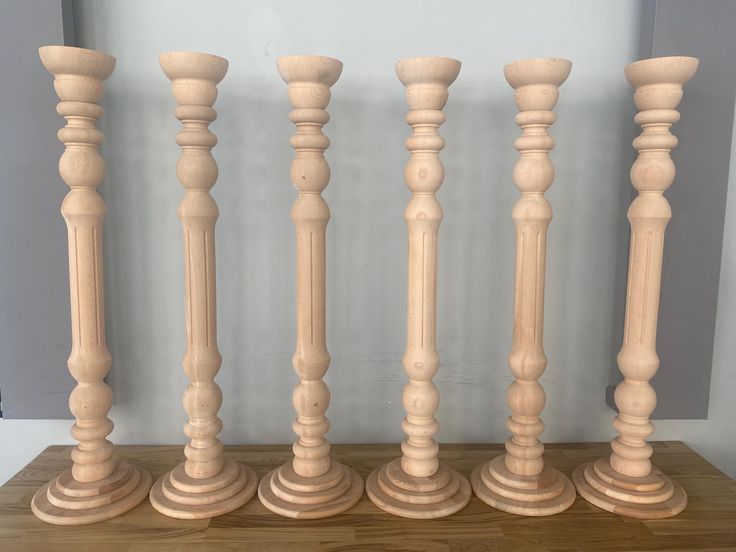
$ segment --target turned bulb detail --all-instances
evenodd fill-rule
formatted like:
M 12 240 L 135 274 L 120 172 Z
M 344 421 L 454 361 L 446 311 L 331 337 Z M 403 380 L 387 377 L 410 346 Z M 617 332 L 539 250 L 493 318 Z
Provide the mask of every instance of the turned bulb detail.
M 410 110 L 405 120 L 413 131 L 405 143 L 410 155 L 404 174 L 406 183 L 412 194 L 404 213 L 408 234 L 408 287 L 406 347 L 402 362 L 409 381 L 403 389 L 402 400 L 406 415 L 401 426 L 406 436 L 401 444 L 402 456 L 374 470 L 368 478 L 366 485 L 369 498 L 380 508 L 396 515 L 411 518 L 435 518 L 447 516 L 464 507 L 470 498 L 470 485 L 462 476 L 438 460 L 439 446 L 434 437 L 439 427 L 435 416 L 439 403 L 439 392 L 433 381 L 440 363 L 436 345 L 436 312 L 438 231 L 443 216 L 441 206 L 435 195 L 443 183 L 444 169 L 439 154 L 446 143 L 437 130 L 447 119 L 442 110 L 449 97 L 448 89 L 458 76 L 461 65 L 459 61 L 448 58 L 422 57 L 399 60 L 396 65 L 397 75 L 405 87 L 405 97 Z
M 297 246 L 297 343 L 292 362 L 300 381 L 293 392 L 293 405 L 298 415 L 292 427 L 299 438 L 293 445 L 294 458 L 293 462 L 294 472 L 305 477 L 315 477 L 325 474 L 330 466 L 330 445 L 325 436 L 331 425 L 325 414 L 330 402 L 329 389 L 322 379 L 329 369 L 330 357 L 326 347 L 325 284 L 325 234 L 330 215 L 329 208 L 321 194 L 329 182 L 330 172 L 324 153 L 331 143 L 321 128 L 330 121 L 326 108 L 331 97 L 330 88 L 339 77 L 338 72 L 334 80 L 297 82 L 288 81 L 289 98 L 293 107 L 289 117 L 297 130 L 289 141 L 295 153 L 290 172 L 292 182 L 299 193 L 290 212 L 296 230 Z
M 330 216 L 328 205 L 321 194 L 330 181 L 330 169 L 324 154 L 331 143 L 321 130 L 330 119 L 327 109 L 331 96 L 330 87 L 336 83 L 342 71 L 342 62 L 328 57 L 304 55 L 282 57 L 277 60 L 277 70 L 288 86 L 288 97 L 292 107 L 289 117 L 297 129 L 289 141 L 295 152 L 290 171 L 291 180 L 298 193 L 291 210 L 291 218 L 295 227 L 297 267 L 296 320 L 297 340 L 292 362 L 299 381 L 292 394 L 292 403 L 297 415 L 292 427 L 297 436 L 293 446 L 294 457 L 288 462 L 265 476 L 259 486 L 259 496 L 265 507 L 281 515 L 294 518 L 323 518 L 345 511 L 358 501 L 363 491 L 363 482 L 355 471 L 330 458 L 330 443 L 324 436 L 331 427 L 326 412 L 330 402 L 330 392 L 323 379 L 329 367 L 330 357 L 326 345 L 326 260 L 325 250 L 326 229 Z
M 61 525 L 87 524 L 111 518 L 129 510 L 143 500 L 151 484 L 150 475 L 114 458 L 112 444 L 107 438 L 114 426 L 108 415 L 112 402 L 112 392 L 104 380 L 111 366 L 111 357 L 106 346 L 102 244 L 102 225 L 107 209 L 97 189 L 105 174 L 105 164 L 99 150 L 104 135 L 95 125 L 102 114 L 103 81 L 112 75 L 116 58 L 97 51 L 63 46 L 44 46 L 39 51 L 42 63 L 54 77 L 54 88 L 60 100 L 56 110 L 67 122 L 57 135 L 65 147 L 59 162 L 59 174 L 70 190 L 60 207 L 68 233 L 72 347 L 67 366 L 77 383 L 69 398 L 70 409 L 75 418 L 70 435 L 79 442 L 71 452 L 73 467 L 37 491 L 32 500 L 33 513 L 44 521 Z
M 634 98 L 638 110 L 635 121 L 643 130 L 632 144 L 639 154 L 630 171 L 632 183 L 638 194 L 631 204 L 628 213 L 631 230 L 623 343 L 616 360 L 624 380 L 617 386 L 614 397 L 619 413 L 612 424 L 619 435 L 611 441 L 612 455 L 578 467 L 573 474 L 573 480 L 581 496 L 598 507 L 623 515 L 643 519 L 656 519 L 674 516 L 686 507 L 687 497 L 683 488 L 651 464 L 652 446 L 646 441 L 655 429 L 649 418 L 656 406 L 656 394 L 649 382 L 658 370 L 659 360 L 656 350 L 656 337 L 665 229 L 673 214 L 664 193 L 675 180 L 675 166 L 670 154 L 679 142 L 669 129 L 681 118 L 677 108 L 683 96 L 683 85 L 694 76 L 699 63 L 696 58 L 676 56 L 643 60 L 626 65 L 626 78 L 635 89 Z
M 634 121 L 642 128 L 642 132 L 632 143 L 639 154 L 630 171 L 632 184 L 638 193 L 627 212 L 631 228 L 630 255 L 623 345 L 617 357 L 618 364 L 624 380 L 617 386 L 614 397 L 619 413 L 612 424 L 620 435 L 612 441 L 611 467 L 620 473 L 632 477 L 641 477 L 650 474 L 652 447 L 645 441 L 655 430 L 649 418 L 656 406 L 656 394 L 649 382 L 658 370 L 659 360 L 656 350 L 656 335 L 665 229 L 672 215 L 670 207 L 664 193 L 673 183 L 676 171 L 670 152 L 678 145 L 678 140 L 669 130 L 681 117 L 676 109 L 683 96 L 682 83 L 673 83 L 638 81 L 637 70 L 630 67 L 627 76 L 635 89 L 635 104 L 639 110 Z
M 175 116 L 183 124 L 175 139 L 182 151 L 176 165 L 177 179 L 185 191 L 177 210 L 183 232 L 186 333 L 186 350 L 182 364 L 189 381 L 181 401 L 188 418 L 183 430 L 189 439 L 184 449 L 185 462 L 159 478 L 151 490 L 150 499 L 154 508 L 165 515 L 181 519 L 200 519 L 227 513 L 241 506 L 255 494 L 257 480 L 254 472 L 248 467 L 223 458 L 223 446 L 217 436 L 224 426 L 218 415 L 222 402 L 222 392 L 215 379 L 223 362 L 217 344 L 215 227 L 219 214 L 217 204 L 209 192 L 218 179 L 218 166 L 211 152 L 218 140 L 208 127 L 218 116 L 213 106 L 218 96 L 217 86 L 228 70 L 228 60 L 210 54 L 190 52 L 168 52 L 160 56 L 160 66 L 172 83 L 173 95 L 177 103 Z
M 570 73 L 572 65 L 568 60 L 553 58 L 520 60 L 504 67 L 505 78 L 514 90 L 515 103 L 519 111 L 515 119 L 522 133 L 513 143 L 520 154 L 513 170 L 513 180 L 521 195 L 511 212 L 516 229 L 516 254 L 512 350 L 509 356 L 509 363 L 514 380 L 507 391 L 507 402 L 511 413 L 505 424 L 511 433 L 505 444 L 506 454 L 476 468 L 470 476 L 474 491 L 481 500 L 494 507 L 517 515 L 544 516 L 556 514 L 568 508 L 574 502 L 575 492 L 569 479 L 543 460 L 544 446 L 539 438 L 545 428 L 540 416 L 546 402 L 545 392 L 539 381 L 546 367 L 547 359 L 543 348 L 544 300 L 547 229 L 552 218 L 552 208 L 544 194 L 551 187 L 555 173 L 549 154 L 556 144 L 547 131 L 557 118 L 553 111 L 559 96 L 559 89 Z

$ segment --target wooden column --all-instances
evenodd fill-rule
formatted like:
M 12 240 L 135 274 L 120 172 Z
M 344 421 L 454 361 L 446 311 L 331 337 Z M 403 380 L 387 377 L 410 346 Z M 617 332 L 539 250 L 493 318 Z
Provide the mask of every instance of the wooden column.
M 435 518 L 447 516 L 463 508 L 469 501 L 471 490 L 467 480 L 438 459 L 439 446 L 432 438 L 439 428 L 435 416 L 439 401 L 439 393 L 432 380 L 439 367 L 439 358 L 436 348 L 436 316 L 437 238 L 443 211 L 435 195 L 444 180 L 444 168 L 438 155 L 445 143 L 438 133 L 438 128 L 446 120 L 442 110 L 448 98 L 448 88 L 458 76 L 462 63 L 453 59 L 436 57 L 401 59 L 396 65 L 397 76 L 406 87 L 406 99 L 411 110 L 406 119 L 414 131 L 405 144 L 412 155 L 405 171 L 406 182 L 413 194 L 405 212 L 409 240 L 407 345 L 403 363 L 410 382 L 404 387 L 403 402 L 407 414 L 401 426 L 407 436 L 401 445 L 403 456 L 372 471 L 366 483 L 367 495 L 379 508 L 399 516 L 411 518 Z
M 111 365 L 111 358 L 106 346 L 102 260 L 102 222 L 106 212 L 106 205 L 96 189 L 104 177 L 105 165 L 99 151 L 104 135 L 96 127 L 96 121 L 102 114 L 103 81 L 111 75 L 115 66 L 115 58 L 102 52 L 62 46 L 44 46 L 39 51 L 42 63 L 54 77 L 54 87 L 60 100 L 56 111 L 68 121 L 57 135 L 66 146 L 59 163 L 60 176 L 71 189 L 60 208 L 68 229 L 72 340 L 68 367 L 77 384 L 69 399 L 70 410 L 76 419 L 70 434 L 79 442 L 72 452 L 73 467 L 39 489 L 32 500 L 33 513 L 43 521 L 61 525 L 87 524 L 111 518 L 130 510 L 144 499 L 151 485 L 150 474 L 114 458 L 112 443 L 106 439 L 113 429 L 113 423 L 107 416 L 112 403 L 112 392 L 103 380 Z
M 649 418 L 656 405 L 656 393 L 649 383 L 660 365 L 656 350 L 656 335 L 665 227 L 671 217 L 671 209 L 663 194 L 673 183 L 676 171 L 669 152 L 677 146 L 677 138 L 670 133 L 670 127 L 681 118 L 677 108 L 683 96 L 682 86 L 695 75 L 699 61 L 690 57 L 664 57 L 644 60 L 629 64 L 625 71 L 628 81 L 635 89 L 635 102 L 639 112 L 634 119 L 644 131 L 632 142 L 639 155 L 631 170 L 631 181 L 639 193 L 630 206 L 628 216 L 631 226 L 631 234 L 623 347 L 616 358 L 624 379 L 616 388 L 615 400 L 619 413 L 613 424 L 620 435 L 611 442 L 612 455 L 578 467 L 573 474 L 573 480 L 581 496 L 596 506 L 622 515 L 646 519 L 666 518 L 675 515 L 685 508 L 687 500 L 684 490 L 650 463 L 652 447 L 645 441 L 655 430 Z
M 330 400 L 329 390 L 323 379 L 329 367 L 330 358 L 326 345 L 325 308 L 325 233 L 330 214 L 329 209 L 321 194 L 329 182 L 330 170 L 323 154 L 330 143 L 321 128 L 330 120 L 326 109 L 331 96 L 330 87 L 339 79 L 343 63 L 335 59 L 318 56 L 290 56 L 277 59 L 278 72 L 288 85 L 288 96 L 293 108 L 289 118 L 297 126 L 297 133 L 290 139 L 296 155 L 291 167 L 291 179 L 299 194 L 290 213 L 296 229 L 297 271 L 297 344 L 292 364 L 300 380 L 291 398 L 298 417 L 292 426 L 299 439 L 293 444 L 294 458 L 264 477 L 259 486 L 259 497 L 264 505 L 273 512 L 287 517 L 313 519 L 335 515 L 353 506 L 363 494 L 363 481 L 354 470 L 330 459 L 330 444 L 324 436 L 331 426 L 325 414 Z
M 544 446 L 538 438 L 545 428 L 540 416 L 546 401 L 544 390 L 538 381 L 546 366 L 547 360 L 543 348 L 544 294 L 547 228 L 552 218 L 552 208 L 543 193 L 551 186 L 554 176 L 554 168 L 548 155 L 555 142 L 546 129 L 556 120 L 553 110 L 559 95 L 558 89 L 569 75 L 572 64 L 569 60 L 549 58 L 518 61 L 504 67 L 505 77 L 515 91 L 515 101 L 520 112 L 515 118 L 523 134 L 514 143 L 520 155 L 513 173 L 514 181 L 522 195 L 513 210 L 512 216 L 516 226 L 516 263 L 513 338 L 512 350 L 509 361 L 515 380 L 508 389 L 507 399 L 511 414 L 506 424 L 512 435 L 506 442 L 506 454 L 476 468 L 470 477 L 475 494 L 486 503 L 501 510 L 520 515 L 539 516 L 556 514 L 570 507 L 575 500 L 575 490 L 568 478 L 543 461 Z
M 222 393 L 214 379 L 220 368 L 222 360 L 217 346 L 215 230 L 215 224 L 219 214 L 218 207 L 209 192 L 216 182 L 219 170 L 210 150 L 217 144 L 217 138 L 209 129 L 209 124 L 216 119 L 217 113 L 212 107 L 217 97 L 217 85 L 225 76 L 229 61 L 217 56 L 190 52 L 170 52 L 160 55 L 160 67 L 173 83 L 173 94 L 177 102 L 176 116 L 184 126 L 175 138 L 182 151 L 176 167 L 177 178 L 186 191 L 179 206 L 178 214 L 183 226 L 187 345 L 183 365 L 189 381 L 182 400 L 189 419 L 183 430 L 190 439 L 185 448 L 186 461 L 159 478 L 153 486 L 150 495 L 151 504 L 162 514 L 181 519 L 208 518 L 229 512 L 240 507 L 254 496 L 257 483 L 256 474 L 248 466 L 223 458 L 223 444 L 216 437 L 222 429 L 222 422 L 217 415 L 222 403 Z

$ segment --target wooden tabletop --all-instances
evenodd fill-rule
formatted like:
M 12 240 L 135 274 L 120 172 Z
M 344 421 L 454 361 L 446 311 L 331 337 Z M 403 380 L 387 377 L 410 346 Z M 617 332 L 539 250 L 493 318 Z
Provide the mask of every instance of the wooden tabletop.
M 736 550 L 736 483 L 680 442 L 654 442 L 654 462 L 684 487 L 690 499 L 685 512 L 670 520 L 646 521 L 625 518 L 597 509 L 578 497 L 571 509 L 559 515 L 543 518 L 520 517 L 498 511 L 473 498 L 468 506 L 455 515 L 439 520 L 418 521 L 399 518 L 381 512 L 365 497 L 347 513 L 328 519 L 312 521 L 284 519 L 269 512 L 255 499 L 237 511 L 214 519 L 180 521 L 158 514 L 147 501 L 119 518 L 87 526 L 61 527 L 46 524 L 34 518 L 29 505 L 35 490 L 68 466 L 71 446 L 50 446 L 0 489 L 0 552 L 175 552 L 241 551 L 245 552 L 380 551 L 475 552 L 498 551 L 633 551 Z M 118 446 L 118 455 L 150 470 L 154 478 L 184 459 L 182 446 Z M 354 468 L 364 477 L 375 467 L 400 454 L 398 445 L 334 445 L 334 456 Z M 609 443 L 589 444 L 546 444 L 545 459 L 569 476 L 575 466 L 609 453 Z M 288 446 L 228 446 L 225 455 L 254 467 L 259 477 L 286 460 L 292 452 Z M 478 464 L 502 452 L 502 445 L 441 445 L 441 455 L 450 465 L 466 475 Z

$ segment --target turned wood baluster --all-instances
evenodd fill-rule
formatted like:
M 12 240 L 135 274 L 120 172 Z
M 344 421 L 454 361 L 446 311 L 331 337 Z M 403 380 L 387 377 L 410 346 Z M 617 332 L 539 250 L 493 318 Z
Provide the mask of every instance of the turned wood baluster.
M 294 108 L 289 115 L 290 121 L 298 127 L 290 142 L 296 153 L 291 168 L 291 180 L 299 193 L 290 212 L 296 230 L 297 274 L 297 342 L 292 361 L 300 380 L 293 393 L 293 404 L 298 416 L 292 426 L 299 439 L 293 444 L 295 473 L 305 477 L 314 477 L 326 473 L 330 465 L 330 445 L 325 436 L 331 425 L 325 414 L 330 402 L 329 390 L 323 379 L 329 367 L 330 357 L 326 347 L 325 290 L 325 232 L 330 216 L 329 208 L 321 194 L 329 182 L 330 170 L 323 153 L 329 146 L 329 140 L 322 132 L 322 127 L 330 120 L 326 108 L 330 98 L 329 83 L 289 83 L 289 98 Z
M 540 474 L 545 464 L 542 457 L 544 446 L 538 438 L 545 428 L 540 416 L 546 401 L 545 393 L 538 381 L 546 366 L 547 360 L 543 348 L 545 265 L 547 228 L 552 218 L 552 209 L 544 194 L 550 187 L 554 178 L 554 168 L 548 155 L 556 143 L 548 133 L 548 128 L 556 119 L 553 109 L 559 96 L 558 88 L 568 76 L 572 65 L 566 60 L 549 59 L 521 61 L 506 67 L 506 74 L 515 89 L 515 100 L 520 112 L 516 117 L 516 123 L 522 128 L 522 135 L 513 143 L 520 154 L 513 173 L 514 182 L 522 195 L 513 209 L 512 216 L 516 226 L 516 260 L 514 306 L 513 341 L 509 362 L 515 380 L 507 390 L 507 400 L 511 413 L 506 425 L 513 435 L 506 441 L 505 466 L 517 475 L 532 476 Z M 519 79 L 516 72 L 531 73 Z
M 511 413 L 506 424 L 512 435 L 506 442 L 506 454 L 478 467 L 470 477 L 474 491 L 479 498 L 493 507 L 519 515 L 540 516 L 556 514 L 568 508 L 574 500 L 575 492 L 571 482 L 561 473 L 545 463 L 543 456 L 544 447 L 539 438 L 545 427 L 540 417 L 546 401 L 544 390 L 538 381 L 548 363 L 543 349 L 544 297 L 547 229 L 552 218 L 552 209 L 544 195 L 554 180 L 554 168 L 548 154 L 556 143 L 547 130 L 557 119 L 553 110 L 559 96 L 558 89 L 568 77 L 572 64 L 567 60 L 555 58 L 540 58 L 517 61 L 504 67 L 507 82 L 515 89 L 515 101 L 519 111 L 515 119 L 523 132 L 514 144 L 520 155 L 513 172 L 513 179 L 522 196 L 511 211 L 516 228 L 516 257 L 512 351 L 508 361 L 515 379 L 507 391 L 507 400 Z
M 183 226 L 187 349 L 183 361 L 183 367 L 190 381 L 184 393 L 182 402 L 189 418 L 184 430 L 190 441 L 185 448 L 185 470 L 188 475 L 195 478 L 207 478 L 219 473 L 223 466 L 223 445 L 216 437 L 222 429 L 222 421 L 217 417 L 222 401 L 222 392 L 214 379 L 219 371 L 222 360 L 216 340 L 215 224 L 220 212 L 209 192 L 218 177 L 218 167 L 210 151 L 217 144 L 217 138 L 209 129 L 209 124 L 218 116 L 212 106 L 217 95 L 216 82 L 200 80 L 176 79 L 173 85 L 174 96 L 177 101 L 176 116 L 182 123 L 182 128 L 176 137 L 176 142 L 181 148 L 181 155 L 177 163 L 177 177 L 186 191 L 179 205 L 178 214 Z
M 631 168 L 631 181 L 638 194 L 627 211 L 631 227 L 630 252 L 623 345 L 617 357 L 618 365 L 624 378 L 615 391 L 615 402 L 619 412 L 613 423 L 620 435 L 612 441 L 611 467 L 620 473 L 632 477 L 644 476 L 650 473 L 652 448 L 646 441 L 655 429 L 649 418 L 656 405 L 656 394 L 649 382 L 657 371 L 659 364 L 656 348 L 656 335 L 665 229 L 672 215 L 670 207 L 664 193 L 674 181 L 675 167 L 669 152 L 677 146 L 677 139 L 669 130 L 681 117 L 676 108 L 683 94 L 681 84 L 659 83 L 637 87 L 634 100 L 639 110 L 634 121 L 642 127 L 642 133 L 632 143 L 639 156 Z
M 106 439 L 114 427 L 107 414 L 112 404 L 112 391 L 103 380 L 111 367 L 111 358 L 106 345 L 103 281 L 102 222 L 106 213 L 106 204 L 96 190 L 104 178 L 105 164 L 99 150 L 104 135 L 95 126 L 102 113 L 103 81 L 113 73 L 115 58 L 93 50 L 49 45 L 38 50 L 43 64 L 54 76 L 54 87 L 60 100 L 56 111 L 66 119 L 66 126 L 57 133 L 65 148 L 59 162 L 59 173 L 70 189 L 62 204 L 61 211 L 68 229 L 72 346 L 68 367 L 77 384 L 69 398 L 70 409 L 76 420 L 71 430 L 72 437 L 79 441 L 71 455 L 73 462 L 71 470 L 40 489 L 33 500 L 33 511 L 42 520 L 61 525 L 90 523 L 109 518 L 129 510 L 143 499 L 150 486 L 150 475 L 114 459 L 112 443 Z
M 402 364 L 410 380 L 404 388 L 402 399 L 407 414 L 401 426 L 407 436 L 401 445 L 403 456 L 401 462 L 402 469 L 413 477 L 427 477 L 437 472 L 439 445 L 432 439 L 439 427 L 435 414 L 439 404 L 439 393 L 432 381 L 439 367 L 439 357 L 436 347 L 436 304 L 437 238 L 442 216 L 442 208 L 435 195 L 444 180 L 444 167 L 438 155 L 446 143 L 438 133 L 438 128 L 447 119 L 442 111 L 449 94 L 444 83 L 409 83 L 406 92 L 407 102 L 412 110 L 405 119 L 414 132 L 406 141 L 406 147 L 412 154 L 405 170 L 406 183 L 413 194 L 404 213 L 409 239 L 408 272 L 407 342 Z
M 343 68 L 339 60 L 318 56 L 286 56 L 278 59 L 277 64 L 280 75 L 288 85 L 288 97 L 293 108 L 289 117 L 297 129 L 290 142 L 296 153 L 290 170 L 292 183 L 299 192 L 290 212 L 296 232 L 297 278 L 297 343 L 292 361 L 299 380 L 291 398 L 297 415 L 293 428 L 298 437 L 293 446 L 294 456 L 290 463 L 268 473 L 259 486 L 259 496 L 266 507 L 281 515 L 299 518 L 323 518 L 350 508 L 362 496 L 363 484 L 357 473 L 330 458 L 330 442 L 324 437 L 331 425 L 325 414 L 330 402 L 330 392 L 323 379 L 329 367 L 330 358 L 326 345 L 326 277 L 325 234 L 330 215 L 328 206 L 321 194 L 329 183 L 330 169 L 323 153 L 331 143 L 321 130 L 330 118 L 326 110 L 331 97 L 330 87 L 338 80 Z
M 411 110 L 405 119 L 414 132 L 405 142 L 411 157 L 405 169 L 405 180 L 412 194 L 404 214 L 408 232 L 408 276 L 407 341 L 402 363 L 410 382 L 404 387 L 402 398 L 406 413 L 401 427 L 407 436 L 401 445 L 402 457 L 374 470 L 367 481 L 366 486 L 370 499 L 379 507 L 396 515 L 412 518 L 435 518 L 450 515 L 466 505 L 471 494 L 468 480 L 438 460 L 439 445 L 433 440 L 439 426 L 435 416 L 439 403 L 439 392 L 432 380 L 439 368 L 439 357 L 436 347 L 437 239 L 443 211 L 435 195 L 444 181 L 444 169 L 439 154 L 446 143 L 437 130 L 445 120 L 443 109 L 449 97 L 448 88 L 458 76 L 461 65 L 459 61 L 447 58 L 409 58 L 396 63 L 397 75 L 406 87 L 406 100 Z
M 209 192 L 218 178 L 218 168 L 211 151 L 218 139 L 208 127 L 218 116 L 213 106 L 218 94 L 217 85 L 224 77 L 228 67 L 228 60 L 208 54 L 189 52 L 170 52 L 160 55 L 161 68 L 172 82 L 173 95 L 178 103 L 175 114 L 183 124 L 175 139 L 182 151 L 176 166 L 177 177 L 185 192 L 177 211 L 183 227 L 187 349 L 183 361 L 184 370 L 189 379 L 182 402 L 189 419 L 183 430 L 190 439 L 184 450 L 186 462 L 158 479 L 151 492 L 152 505 L 163 514 L 182 519 L 204 518 L 229 512 L 247 502 L 255 493 L 257 482 L 254 472 L 249 468 L 224 459 L 223 446 L 217 436 L 224 426 L 218 416 L 222 401 L 222 391 L 214 379 L 220 368 L 222 360 L 217 344 L 215 230 L 219 209 Z
M 694 76 L 699 63 L 697 59 L 686 57 L 668 57 L 643 60 L 626 66 L 626 77 L 636 90 L 634 98 L 638 110 L 635 120 L 642 128 L 642 133 L 632 142 L 639 155 L 631 169 L 631 180 L 638 193 L 628 211 L 631 233 L 623 345 L 616 359 L 624 379 L 615 390 L 615 402 L 619 412 L 613 423 L 619 434 L 611 443 L 612 451 L 610 457 L 579 467 L 572 477 L 581 495 L 597 506 L 624 515 L 646 519 L 669 517 L 681 511 L 688 501 L 683 489 L 651 464 L 652 447 L 645 441 L 655 429 L 649 418 L 656 406 L 656 394 L 649 382 L 658 370 L 659 360 L 656 350 L 656 335 L 665 229 L 671 217 L 671 210 L 664 193 L 674 181 L 676 170 L 670 153 L 679 143 L 669 128 L 681 118 L 677 108 L 683 96 L 682 86 Z

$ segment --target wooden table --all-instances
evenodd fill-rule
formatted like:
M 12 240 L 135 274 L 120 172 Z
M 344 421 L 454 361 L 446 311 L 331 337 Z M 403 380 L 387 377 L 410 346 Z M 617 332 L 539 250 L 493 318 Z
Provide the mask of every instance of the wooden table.
M 423 521 L 408 520 L 385 514 L 372 505 L 366 497 L 345 514 L 324 520 L 302 521 L 281 518 L 267 511 L 256 499 L 231 514 L 208 520 L 178 521 L 159 514 L 146 502 L 127 514 L 112 520 L 87 526 L 59 527 L 45 524 L 31 515 L 30 500 L 37 488 L 68 466 L 71 446 L 51 446 L 0 489 L 0 552 L 147 552 L 266 551 L 270 552 L 353 551 L 451 551 L 455 552 L 583 550 L 589 552 L 609 550 L 632 551 L 736 550 L 736 484 L 681 442 L 654 442 L 654 462 L 683 486 L 690 497 L 685 512 L 672 519 L 645 522 L 623 518 L 598 509 L 579 498 L 570 510 L 548 518 L 519 517 L 492 509 L 474 497 L 465 509 L 446 519 Z M 334 445 L 334 456 L 356 469 L 364 478 L 375 467 L 400 454 L 398 445 Z M 149 469 L 154 479 L 183 459 L 181 446 L 118 446 L 118 455 Z M 578 465 L 608 453 L 608 443 L 590 444 L 547 444 L 546 459 L 568 475 Z M 290 457 L 289 446 L 226 446 L 226 455 L 251 465 L 260 477 Z M 502 445 L 442 445 L 440 456 L 467 476 L 475 465 L 502 452 Z

